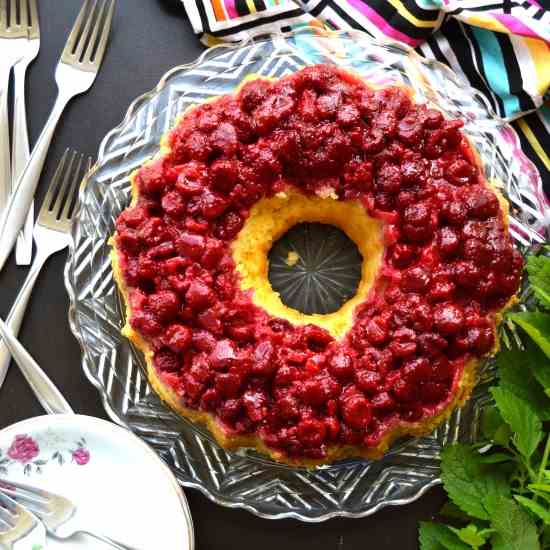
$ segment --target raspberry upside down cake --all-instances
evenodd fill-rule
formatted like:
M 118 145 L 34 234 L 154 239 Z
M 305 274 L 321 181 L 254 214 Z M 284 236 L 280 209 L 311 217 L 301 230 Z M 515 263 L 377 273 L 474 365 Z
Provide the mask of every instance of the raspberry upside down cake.
M 439 110 L 415 103 L 411 90 L 403 87 L 372 88 L 358 77 L 331 65 L 309 67 L 279 80 L 249 79 L 236 91 L 187 110 L 163 139 L 159 154 L 132 175 L 133 203 L 119 216 L 112 242 L 114 275 L 127 305 L 127 323 L 122 332 L 144 352 L 150 381 L 162 399 L 183 416 L 205 424 L 224 448 L 253 447 L 281 462 L 309 467 L 347 457 L 380 457 L 398 436 L 428 434 L 470 395 L 479 361 L 497 349 L 496 330 L 502 310 L 515 298 L 523 263 L 508 234 L 507 204 L 484 178 L 476 153 L 463 134 L 461 121 L 445 119 Z M 333 314 L 306 314 L 286 306 L 268 281 L 268 254 L 274 242 L 301 221 L 336 225 L 355 242 L 362 256 L 362 276 L 356 294 Z

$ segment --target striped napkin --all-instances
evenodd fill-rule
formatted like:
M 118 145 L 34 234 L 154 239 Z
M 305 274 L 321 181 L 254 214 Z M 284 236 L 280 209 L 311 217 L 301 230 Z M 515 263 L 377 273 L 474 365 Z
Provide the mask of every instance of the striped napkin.
M 540 170 L 546 192 L 550 195 L 550 6 L 543 7 L 538 1 L 490 0 L 182 0 L 194 30 L 204 43 L 209 46 L 224 41 L 239 41 L 247 38 L 250 32 L 282 32 L 306 26 L 315 26 L 330 29 L 360 29 L 381 40 L 393 39 L 413 47 L 426 58 L 434 58 L 448 65 L 484 94 L 499 115 L 512 123 L 518 133 L 524 151 Z

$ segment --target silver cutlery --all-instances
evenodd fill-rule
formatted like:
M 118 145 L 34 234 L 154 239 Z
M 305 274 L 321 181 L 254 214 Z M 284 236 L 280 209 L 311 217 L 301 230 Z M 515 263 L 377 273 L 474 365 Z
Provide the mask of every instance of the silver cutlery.
M 105 53 L 114 12 L 115 0 L 86 0 L 76 20 L 60 58 L 56 70 L 56 80 L 58 88 L 58 95 L 48 120 L 31 154 L 30 159 L 18 181 L 0 221 L 0 271 L 4 265 L 12 249 L 20 229 L 23 225 L 37 186 L 45 159 L 55 128 L 66 105 L 74 97 L 88 90 L 95 80 Z
M 14 500 L 0 492 L 0 545 L 9 550 L 17 548 L 44 548 L 46 543 L 46 533 L 45 526 L 30 512 Z
M 31 268 L 5 321 L 14 334 L 18 334 L 28 302 L 38 276 L 47 259 L 52 255 L 68 246 L 70 238 L 69 233 L 76 205 L 79 186 L 84 176 L 91 166 L 91 159 L 84 161 L 83 155 L 67 149 L 61 159 L 42 204 L 33 232 L 34 240 L 36 244 L 36 254 Z M 0 388 L 3 384 L 11 359 L 11 355 L 5 345 L 0 340 Z
M 37 0 L 20 0 L 19 25 L 27 31 L 27 39 L 21 48 L 23 56 L 13 67 L 14 83 L 13 135 L 12 142 L 12 183 L 14 187 L 18 179 L 30 157 L 29 141 L 26 117 L 25 84 L 26 71 L 29 65 L 36 57 L 40 48 L 40 33 Z M 17 238 L 16 251 L 16 265 L 30 265 L 32 258 L 32 235 L 34 220 L 34 210 L 33 203 L 31 203 L 24 226 Z
M 48 533 L 55 538 L 64 539 L 70 538 L 77 534 L 82 533 L 93 537 L 106 543 L 119 550 L 135 550 L 126 545 L 105 536 L 79 528 L 76 515 L 77 507 L 72 501 L 62 496 L 32 486 L 3 479 L 0 479 L 0 492 L 9 497 L 37 516 L 43 523 Z
M 4 321 L 0 319 L 0 336 L 20 369 L 31 389 L 44 409 L 49 414 L 73 414 L 73 410 L 58 389 L 32 357 L 13 334 Z
M 0 0 L 0 213 L 6 208 L 11 187 L 10 141 L 9 136 L 8 99 L 9 80 L 12 67 L 23 57 L 27 38 L 27 28 L 18 24 L 17 17 L 17 8 L 18 0 Z

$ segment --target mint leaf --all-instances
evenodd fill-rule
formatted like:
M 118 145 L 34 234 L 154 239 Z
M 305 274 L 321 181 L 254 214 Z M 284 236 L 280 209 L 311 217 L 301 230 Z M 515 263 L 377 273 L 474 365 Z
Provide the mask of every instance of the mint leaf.
M 444 487 L 452 501 L 463 511 L 473 517 L 484 520 L 491 519 L 482 503 L 483 498 L 489 495 L 505 495 L 509 493 L 509 487 L 504 475 L 498 466 L 481 464 L 478 460 L 478 454 L 466 445 L 456 444 L 443 449 L 441 456 L 442 460 L 441 467 L 442 473 L 441 475 Z
M 519 495 L 515 495 L 514 498 L 525 508 L 529 510 L 541 519 L 542 519 L 545 524 L 550 526 L 550 510 L 544 507 L 538 503 L 528 498 Z
M 543 306 L 550 308 L 550 258 L 542 255 L 537 256 L 531 255 L 527 259 L 526 267 L 529 277 L 529 282 L 534 293 L 537 298 Z
M 535 341 L 544 352 L 549 359 L 550 357 L 550 315 L 539 312 L 521 312 L 519 313 L 511 313 L 508 317 L 524 329 L 523 330 Z
M 484 437 L 489 440 L 493 440 L 496 432 L 500 426 L 504 424 L 504 421 L 497 408 L 493 404 L 483 410 L 482 417 L 482 424 L 481 422 L 482 432 Z
M 512 438 L 515 446 L 526 459 L 529 459 L 539 444 L 543 436 L 541 420 L 528 403 L 519 398 L 507 389 L 500 387 L 494 387 L 490 390 L 496 402 L 498 408 L 503 418 L 510 426 L 514 433 Z
M 487 529 L 479 530 L 475 524 L 470 524 L 460 529 L 449 526 L 449 529 L 459 537 L 459 539 L 475 550 L 477 550 L 486 543 L 492 531 Z
M 512 461 L 513 460 L 513 456 L 509 454 L 503 453 L 494 453 L 490 454 L 480 454 L 478 461 L 483 464 L 495 464 Z
M 519 349 L 517 346 L 499 353 L 496 358 L 500 386 L 508 389 L 517 396 L 530 404 L 542 420 L 550 420 L 550 400 L 541 387 L 550 387 L 550 363 L 548 359 L 538 346 L 528 338 L 524 349 Z M 492 423 L 497 423 L 495 418 Z
M 453 519 L 458 520 L 462 522 L 468 522 L 471 518 L 464 512 L 455 504 L 447 500 L 442 507 L 439 512 L 440 515 L 444 517 Z
M 511 499 L 507 497 L 499 495 L 489 495 L 483 499 L 483 504 L 491 518 L 491 526 L 497 532 L 493 539 L 493 550 L 540 550 L 536 525 L 527 513 L 523 510 Z
M 419 535 L 420 550 L 471 550 L 469 546 L 462 542 L 458 536 L 449 529 L 446 525 L 430 522 L 420 522 Z

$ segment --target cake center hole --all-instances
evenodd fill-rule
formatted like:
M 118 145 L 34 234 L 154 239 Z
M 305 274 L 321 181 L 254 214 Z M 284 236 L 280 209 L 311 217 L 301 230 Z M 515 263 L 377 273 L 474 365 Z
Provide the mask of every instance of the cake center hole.
M 274 244 L 269 254 L 269 268 L 268 277 L 273 289 L 280 294 L 281 299 L 284 304 L 305 314 L 328 314 L 339 310 L 343 304 L 356 294 L 361 278 L 362 257 L 355 243 L 341 230 L 335 226 L 319 223 L 301 223 L 294 226 Z

